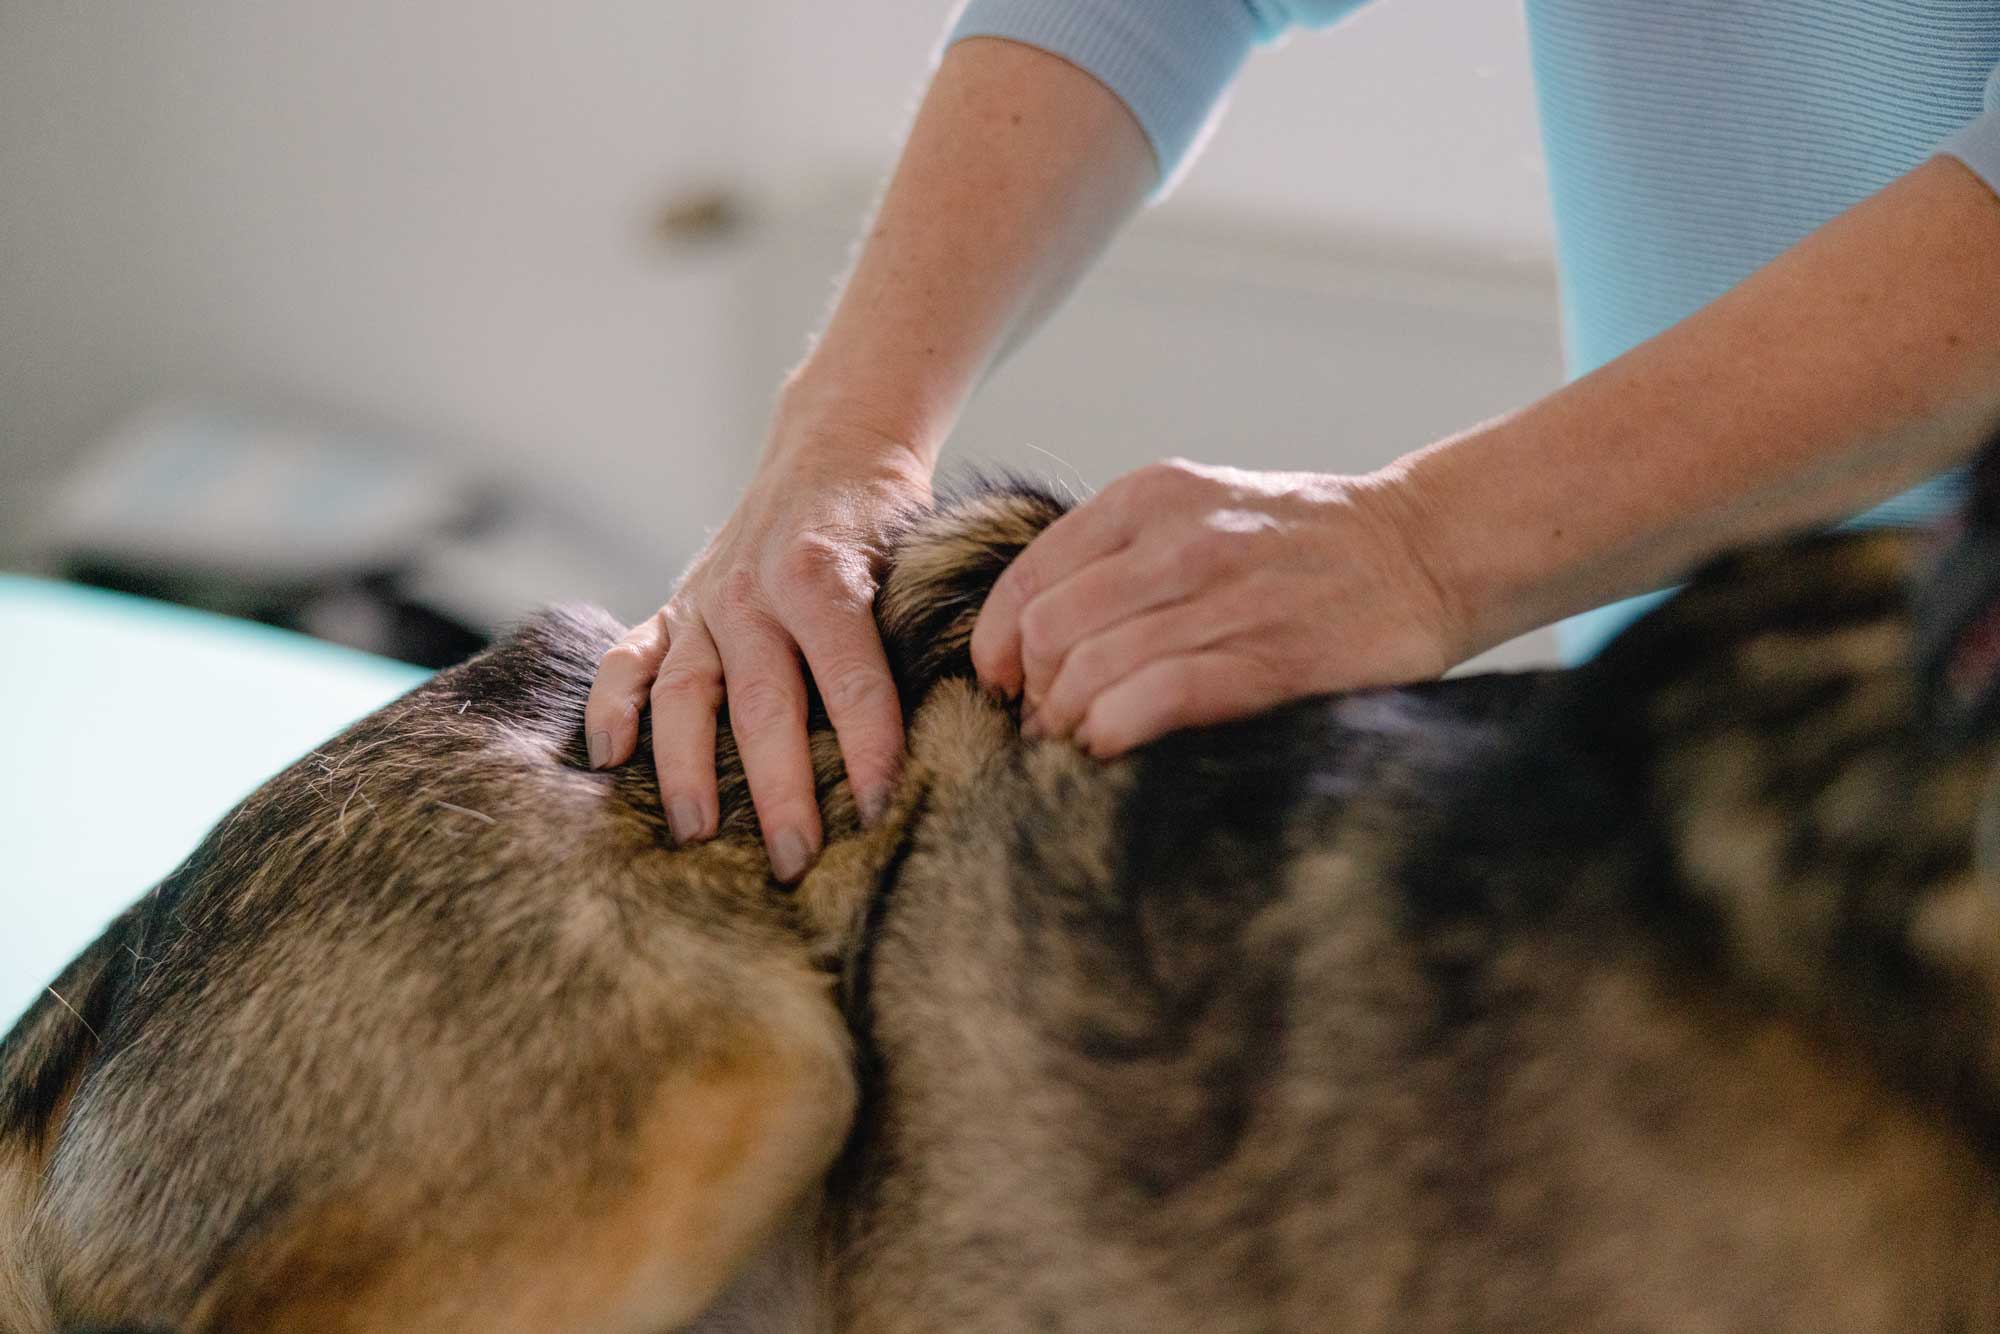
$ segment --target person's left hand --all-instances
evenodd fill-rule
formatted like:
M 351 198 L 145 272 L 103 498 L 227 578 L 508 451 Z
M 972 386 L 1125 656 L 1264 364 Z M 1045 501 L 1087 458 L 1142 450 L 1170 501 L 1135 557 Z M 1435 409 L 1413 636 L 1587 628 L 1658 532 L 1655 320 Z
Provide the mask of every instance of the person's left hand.
M 974 666 L 987 689 L 1022 697 L 1025 736 L 1072 736 L 1094 756 L 1111 757 L 1177 728 L 1235 719 L 1308 694 L 1435 677 L 1462 658 L 1458 610 L 1426 570 L 1394 472 L 1367 476 L 1254 472 L 1168 460 L 1126 475 L 1047 528 L 1001 576 L 980 613 L 970 644 Z

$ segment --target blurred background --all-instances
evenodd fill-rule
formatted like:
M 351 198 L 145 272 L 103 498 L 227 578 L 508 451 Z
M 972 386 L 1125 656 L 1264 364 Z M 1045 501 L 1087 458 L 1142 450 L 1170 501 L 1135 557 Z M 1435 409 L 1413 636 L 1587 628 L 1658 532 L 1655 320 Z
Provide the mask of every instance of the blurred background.
M 457 658 L 511 616 L 544 600 L 592 600 L 630 619 L 651 611 L 747 477 L 773 390 L 822 314 L 954 7 L 946 0 L 567 0 L 361 0 L 275 4 L 260 0 L 0 0 L 0 569 L 50 574 L 244 616 L 429 666 Z M 1359 469 L 1539 395 L 1559 379 L 1551 248 L 1520 12 L 1489 0 L 1395 0 L 1256 56 L 1208 149 L 1172 197 L 1146 215 L 1042 335 L 984 388 L 948 452 L 948 470 L 994 463 L 1051 475 L 1081 490 L 1167 453 L 1250 466 Z M 1549 656 L 1535 635 L 1500 653 L 1509 662 Z

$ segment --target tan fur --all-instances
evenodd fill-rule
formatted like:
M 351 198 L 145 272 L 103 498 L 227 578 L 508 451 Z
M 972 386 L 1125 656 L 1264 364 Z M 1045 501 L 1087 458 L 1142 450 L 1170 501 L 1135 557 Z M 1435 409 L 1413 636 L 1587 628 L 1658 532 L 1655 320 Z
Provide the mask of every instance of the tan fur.
M 1557 1198 L 1591 1225 L 1591 1237 L 1556 1290 L 1514 1294 L 1523 1310 L 1591 1301 L 1551 1327 L 1699 1330 L 1792 1330 L 1839 1334 L 1950 1327 L 1944 1311 L 1925 1311 L 1920 1294 L 1950 1291 L 1990 1268 L 2000 1226 L 1993 1171 L 1955 1132 L 1879 1093 L 1869 1071 L 1777 1016 L 1748 1022 L 1735 1006 L 1689 1004 L 1644 975 L 1597 970 L 1571 1011 L 1551 1018 L 1543 1057 L 1517 1071 L 1517 1124 L 1532 1124 L 1537 1106 L 1584 1107 L 1596 1114 L 1542 1123 L 1554 1140 L 1540 1147 L 1551 1172 L 1528 1215 Z M 1527 953 L 1512 966 L 1541 974 L 1575 966 Z M 2000 1320 L 1990 1286 L 1978 1329 Z M 1676 1099 L 1648 1090 L 1697 1089 L 1699 1098 Z M 1587 1294 L 1618 1293 L 1615 1311 Z M 1688 1276 L 1705 1272 L 1710 1282 L 1690 1285 Z M 1739 1275 L 1773 1276 L 1752 1286 Z
M 1752 554 L 1695 587 L 1585 673 L 1316 700 L 1099 765 L 1063 743 L 1033 743 L 970 681 L 965 646 L 983 589 L 1061 506 L 1001 490 L 910 521 L 877 606 L 909 715 L 907 764 L 885 819 L 863 831 L 823 717 L 811 745 L 829 843 L 798 887 L 772 882 L 733 738 L 718 737 L 722 826 L 712 843 L 674 847 L 646 763 L 591 773 L 577 733 L 591 666 L 616 629 L 594 618 L 551 616 L 318 749 L 234 811 L 186 865 L 86 951 L 0 1054 L 0 1331 L 42 1334 L 79 1321 L 158 1323 L 182 1331 L 580 1331 L 718 1334 L 1089 1331 L 1705 1334 L 1920 1334 L 2000 1328 L 2000 1190 L 1990 1118 L 2000 1102 L 2000 914 L 1973 873 L 1968 829 L 1991 779 L 1992 747 L 1944 755 L 1913 742 L 1907 623 L 1890 596 L 1914 571 L 1911 544 L 1883 536 Z
M 605 1186 L 541 1197 L 464 1199 L 448 1234 L 425 1248 L 396 1244 L 409 1201 L 391 1192 L 329 1208 L 268 1239 L 262 1256 L 239 1265 L 195 1305 L 189 1323 L 204 1330 L 373 1334 L 412 1329 L 529 1334 L 560 1328 L 593 1334 L 648 1334 L 688 1322 L 710 1306 L 754 1248 L 771 1240 L 772 1221 L 810 1192 L 840 1146 L 854 1101 L 843 1038 L 828 1032 L 817 1049 L 773 1050 L 754 1034 L 706 1067 L 669 1080 L 631 1140 L 630 1159 Z
M 40 1268 L 32 1252 L 31 1220 L 43 1167 L 43 1154 L 32 1148 L 16 1145 L 0 1147 L 0 1330 L 13 1334 L 45 1334 L 55 1323 L 40 1281 Z

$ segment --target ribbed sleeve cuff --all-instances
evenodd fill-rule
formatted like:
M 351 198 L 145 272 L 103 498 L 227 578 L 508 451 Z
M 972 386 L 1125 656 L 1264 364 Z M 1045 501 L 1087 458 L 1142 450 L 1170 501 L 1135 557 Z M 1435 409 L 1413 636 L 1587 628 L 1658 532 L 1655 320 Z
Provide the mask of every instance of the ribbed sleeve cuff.
M 1189 160 L 1226 91 L 1256 40 L 1272 34 L 1244 0 L 970 0 L 945 40 L 947 45 L 967 37 L 994 36 L 1025 43 L 1063 58 L 1094 76 L 1127 105 L 1149 139 L 1159 169 L 1159 194 L 1164 194 Z
M 1989 110 L 1942 144 L 1938 151 L 1957 158 L 1984 181 L 1996 194 L 2000 194 L 2000 108 L 1992 108 L 1989 96 Z

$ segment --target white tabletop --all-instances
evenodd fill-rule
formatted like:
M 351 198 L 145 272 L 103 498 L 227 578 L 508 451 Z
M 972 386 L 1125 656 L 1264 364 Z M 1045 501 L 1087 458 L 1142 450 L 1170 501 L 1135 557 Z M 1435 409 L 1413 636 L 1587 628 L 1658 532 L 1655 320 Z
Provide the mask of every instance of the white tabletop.
M 105 922 L 175 867 L 213 823 L 249 790 L 342 727 L 424 679 L 422 670 L 254 624 L 58 583 L 0 575 L 0 896 L 0 1032 Z

